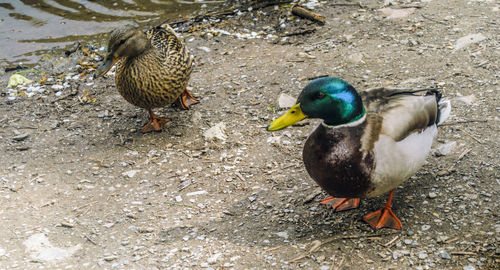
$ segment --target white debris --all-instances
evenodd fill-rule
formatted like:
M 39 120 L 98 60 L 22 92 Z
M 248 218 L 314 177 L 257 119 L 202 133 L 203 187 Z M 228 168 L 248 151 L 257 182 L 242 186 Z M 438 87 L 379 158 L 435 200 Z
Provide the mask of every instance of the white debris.
M 19 74 L 13 74 L 9 79 L 7 88 L 11 88 L 15 87 L 19 85 L 29 84 L 33 82 L 33 81 Z
M 438 147 L 434 150 L 434 155 L 437 156 L 444 156 L 450 153 L 453 148 L 457 145 L 457 143 L 456 141 L 452 141 L 445 144 L 443 144 Z
M 204 139 L 210 140 L 217 139 L 223 141 L 225 141 L 227 137 L 224 132 L 226 126 L 224 122 L 219 122 L 221 123 L 218 123 L 214 126 L 205 131 L 203 135 L 206 138 Z
M 5 255 L 6 254 L 6 250 L 2 248 L 0 248 L 0 257 Z
M 476 102 L 476 98 L 474 94 L 470 94 L 472 95 L 465 96 L 461 96 L 451 99 L 454 101 L 458 101 L 466 103 L 467 105 L 471 105 Z
M 292 107 L 295 103 L 296 102 L 296 98 L 290 95 L 283 93 L 281 93 L 278 99 L 278 106 L 281 108 L 288 108 Z
M 276 235 L 285 239 L 289 239 L 287 238 L 289 237 L 287 232 L 285 231 L 281 231 L 283 232 L 279 232 L 275 233 Z
M 41 261 L 59 260 L 68 257 L 72 255 L 81 248 L 81 244 L 65 249 L 64 248 L 54 247 L 45 234 L 39 233 L 31 236 L 26 240 L 23 243 L 33 259 Z
M 201 191 L 197 191 L 191 192 L 186 194 L 186 196 L 192 196 L 205 194 L 209 193 L 205 190 L 199 190 Z
M 355 54 L 350 54 L 348 57 L 348 61 L 354 64 L 363 63 L 364 63 L 362 59 L 363 59 L 363 54 L 361 53 L 353 53 Z
M 466 47 L 471 44 L 477 43 L 486 39 L 486 38 L 487 37 L 480 33 L 476 34 L 472 34 L 459 38 L 456 42 L 454 47 L 454 51 L 456 51 L 462 48 Z
M 267 141 L 268 143 L 273 144 L 280 144 L 281 140 L 281 136 L 272 136 L 268 138 Z
M 207 53 L 211 52 L 211 49 L 207 47 L 203 46 L 199 46 L 201 47 L 198 47 L 198 49 L 203 51 Z
M 179 195 L 175 197 L 176 202 L 181 202 L 182 201 L 182 197 Z
M 63 89 L 65 87 L 63 85 L 55 84 L 51 86 L 52 89 L 57 90 Z
M 132 170 L 128 171 L 122 173 L 123 176 L 128 176 L 126 177 L 132 178 L 139 172 L 141 171 L 139 170 Z
M 378 9 L 381 13 L 386 16 L 386 19 L 399 19 L 407 17 L 411 14 L 416 10 L 415 8 L 397 9 L 387 8 Z

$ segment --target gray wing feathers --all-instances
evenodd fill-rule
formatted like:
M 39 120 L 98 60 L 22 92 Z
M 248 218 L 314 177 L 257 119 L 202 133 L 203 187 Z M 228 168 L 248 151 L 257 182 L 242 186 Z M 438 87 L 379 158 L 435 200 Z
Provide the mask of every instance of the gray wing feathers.
M 414 132 L 419 132 L 431 125 L 435 124 L 438 116 L 438 106 L 435 92 L 427 91 L 431 89 L 419 89 L 415 90 L 403 89 L 378 88 L 360 93 L 363 99 L 367 112 L 368 127 L 376 128 L 378 132 L 370 131 L 366 131 L 369 133 L 384 134 L 391 137 L 396 141 L 402 140 Z M 377 138 L 370 134 L 370 137 L 373 142 L 367 145 L 373 145 Z

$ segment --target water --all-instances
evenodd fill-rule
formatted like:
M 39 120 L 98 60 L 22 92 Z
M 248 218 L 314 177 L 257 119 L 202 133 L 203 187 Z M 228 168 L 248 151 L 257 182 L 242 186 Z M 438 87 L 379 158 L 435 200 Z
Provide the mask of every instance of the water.
M 174 20 L 180 16 L 187 16 L 213 9 L 220 5 L 225 1 L 178 0 L 61 0 L 0 0 L 0 63 L 15 64 L 22 62 L 26 64 L 35 63 L 42 54 L 54 48 L 64 48 L 78 41 L 86 41 L 105 37 L 102 35 L 109 32 L 115 27 L 126 24 L 151 25 L 167 20 Z

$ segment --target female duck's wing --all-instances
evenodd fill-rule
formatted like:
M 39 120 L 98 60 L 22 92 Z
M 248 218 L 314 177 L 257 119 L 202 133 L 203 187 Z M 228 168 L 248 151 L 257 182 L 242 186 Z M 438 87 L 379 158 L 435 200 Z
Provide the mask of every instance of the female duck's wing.
M 151 40 L 152 45 L 159 51 L 164 60 L 164 63 L 168 65 L 180 65 L 188 67 L 191 67 L 191 59 L 189 51 L 186 47 L 181 39 L 177 37 L 176 32 L 166 23 L 150 29 L 146 33 L 147 37 Z

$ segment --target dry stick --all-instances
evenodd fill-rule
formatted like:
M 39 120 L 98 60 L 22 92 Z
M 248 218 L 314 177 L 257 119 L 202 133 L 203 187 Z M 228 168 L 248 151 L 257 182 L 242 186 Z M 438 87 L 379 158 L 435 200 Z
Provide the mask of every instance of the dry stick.
M 281 245 L 271 248 L 269 248 L 263 251 L 264 252 L 268 252 L 276 250 L 283 247 L 283 245 Z
M 455 251 L 457 252 L 452 252 L 449 254 L 454 255 L 477 255 L 477 253 L 473 252 L 459 251 Z
M 421 14 L 422 17 L 431 21 L 433 21 L 441 24 L 446 25 L 446 23 L 432 18 L 427 16 L 423 14 Z
M 476 122 L 482 122 L 480 123 L 488 122 L 488 120 L 486 119 L 469 119 L 471 120 L 466 120 L 453 122 L 440 124 L 439 126 L 447 126 L 460 124 Z
M 308 19 L 312 21 L 315 21 L 321 24 L 322 25 L 325 23 L 324 16 L 323 16 L 319 14 L 308 10 L 299 5 L 295 5 L 292 9 L 292 14 L 296 15 L 303 18 Z
M 395 237 L 393 239 L 387 243 L 383 245 L 384 247 L 388 247 L 392 245 L 399 237 L 399 235 Z
M 481 140 L 470 133 L 466 131 L 464 131 L 465 134 L 469 136 L 476 141 L 481 144 L 483 144 L 483 142 Z

